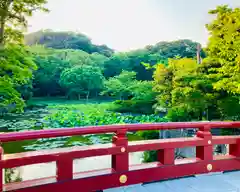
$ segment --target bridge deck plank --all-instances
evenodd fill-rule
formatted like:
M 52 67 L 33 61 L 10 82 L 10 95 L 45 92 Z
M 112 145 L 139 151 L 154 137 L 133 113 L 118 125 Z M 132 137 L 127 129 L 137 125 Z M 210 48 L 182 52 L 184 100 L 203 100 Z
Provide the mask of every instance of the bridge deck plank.
M 182 178 L 151 183 L 145 184 L 134 185 L 125 187 L 104 190 L 104 192 L 156 192 L 160 191 L 169 192 L 221 192 L 239 192 L 240 190 L 240 171 L 233 171 L 235 172 L 230 172 L 215 174 L 207 174 L 190 177 Z

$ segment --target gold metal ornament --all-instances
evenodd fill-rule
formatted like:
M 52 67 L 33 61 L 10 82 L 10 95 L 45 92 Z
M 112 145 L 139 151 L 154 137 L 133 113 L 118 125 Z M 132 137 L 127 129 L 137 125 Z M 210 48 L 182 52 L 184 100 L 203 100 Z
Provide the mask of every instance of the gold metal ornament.
M 207 170 L 210 171 L 211 171 L 213 167 L 212 164 L 208 164 L 207 166 Z
M 125 152 L 126 150 L 123 146 L 121 149 L 121 152 Z
M 123 184 L 127 182 L 127 176 L 125 175 L 121 175 L 119 179 L 120 183 Z

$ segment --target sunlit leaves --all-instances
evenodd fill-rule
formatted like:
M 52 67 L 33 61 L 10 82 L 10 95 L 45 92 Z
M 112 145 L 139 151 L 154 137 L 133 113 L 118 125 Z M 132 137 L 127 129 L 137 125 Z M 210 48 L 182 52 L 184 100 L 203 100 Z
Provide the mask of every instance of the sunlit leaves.
M 47 0 L 2 0 L 0 3 L 0 24 L 1 22 L 0 31 L 0 45 L 4 44 L 2 43 L 7 43 L 16 41 L 20 42 L 22 40 L 24 27 L 27 27 L 27 17 L 31 16 L 34 12 L 39 10 L 44 11 L 49 11 L 44 6 L 47 2 Z
M 214 89 L 220 91 L 220 90 L 235 94 L 240 94 L 240 66 L 239 62 L 240 54 L 240 9 L 238 8 L 233 9 L 226 6 L 219 6 L 214 10 L 210 11 L 210 13 L 216 15 L 216 19 L 214 19 L 211 23 L 207 25 L 207 29 L 208 29 L 211 35 L 209 39 L 208 47 L 207 48 L 207 52 L 210 58 L 214 59 L 218 62 L 220 66 L 216 69 L 215 69 L 218 75 L 218 81 L 214 85 Z
M 23 85 L 28 83 L 32 77 L 32 72 L 37 68 L 33 60 L 32 56 L 28 52 L 26 48 L 21 46 L 12 45 L 8 45 L 0 51 L 0 101 L 1 109 L 7 111 L 5 112 L 17 110 L 18 111 L 22 111 L 24 106 L 24 102 L 21 98 L 21 94 L 17 90 L 17 88 Z

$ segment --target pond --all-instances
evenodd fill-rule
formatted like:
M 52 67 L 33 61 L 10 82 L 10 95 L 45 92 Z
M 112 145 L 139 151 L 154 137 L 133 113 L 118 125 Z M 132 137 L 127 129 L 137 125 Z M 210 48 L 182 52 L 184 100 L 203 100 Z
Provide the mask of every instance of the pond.
M 72 127 L 86 125 L 90 125 L 94 122 L 98 122 L 98 124 L 110 124 L 128 122 L 141 122 L 142 116 L 140 119 L 136 116 L 113 114 L 105 113 L 106 106 L 100 104 L 100 106 L 83 105 L 73 106 L 66 105 L 56 106 L 50 106 L 43 108 L 29 110 L 21 114 L 9 114 L 4 116 L 0 121 L 0 132 L 6 132 L 36 130 L 48 128 L 63 127 Z M 91 135 L 81 136 L 65 137 L 42 139 L 12 142 L 2 144 L 5 154 L 18 153 L 20 152 L 41 150 L 75 146 L 79 146 L 110 143 L 112 139 L 113 134 L 103 134 L 99 135 Z M 56 167 L 55 163 L 49 163 L 47 164 L 41 164 L 25 166 L 5 171 L 5 182 L 34 179 L 43 177 L 55 175 L 55 171 Z M 110 156 L 104 156 L 102 157 L 95 157 L 79 159 L 73 161 L 74 168 L 74 172 L 105 168 L 110 168 L 111 164 L 111 160 Z M 129 154 L 130 160 L 130 164 L 138 164 L 142 162 L 143 153 L 134 153 Z M 135 133 L 129 133 L 128 136 L 129 141 L 140 140 L 144 138 Z M 144 121 L 150 121 L 153 117 L 144 116 Z M 77 120 L 81 118 L 81 123 Z

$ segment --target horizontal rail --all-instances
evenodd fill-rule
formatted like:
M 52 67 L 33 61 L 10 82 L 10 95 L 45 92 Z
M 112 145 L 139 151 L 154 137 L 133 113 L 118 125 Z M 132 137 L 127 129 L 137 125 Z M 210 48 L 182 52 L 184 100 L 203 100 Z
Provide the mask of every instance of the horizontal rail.
M 51 162 L 58 161 L 60 157 L 64 156 L 68 159 L 76 159 L 90 157 L 97 156 L 110 155 L 114 155 L 122 153 L 121 151 L 121 147 L 119 146 L 114 146 L 111 144 L 99 144 L 101 145 L 85 146 L 81 146 L 64 148 L 54 149 L 36 151 L 19 153 L 15 154 L 10 154 L 4 155 L 2 160 L 0 161 L 0 165 L 4 167 L 5 168 L 12 168 L 21 166 L 34 164 L 41 163 L 47 163 Z
M 96 175 L 98 176 L 92 176 L 84 177 L 85 173 L 80 174 L 76 173 L 75 179 L 64 182 L 60 182 L 56 184 L 56 178 L 54 177 L 47 178 L 21 182 L 22 183 L 14 183 L 5 185 L 5 191 L 26 192 L 37 192 L 68 191 L 78 191 L 81 185 L 81 192 L 97 191 L 100 189 L 106 189 L 110 188 L 119 187 L 119 179 L 123 173 L 118 173 L 112 172 L 110 169 L 105 171 L 102 175 L 97 175 L 99 173 L 92 173 L 92 175 Z M 205 161 L 196 161 L 192 163 L 183 163 L 182 162 L 178 163 L 178 162 L 183 160 L 176 160 L 176 165 L 164 166 L 158 163 L 149 163 L 143 166 L 130 166 L 130 171 L 124 173 L 128 180 L 120 186 L 124 186 L 134 184 L 157 181 L 161 180 L 193 175 L 197 173 L 201 174 L 210 172 L 206 169 L 207 165 Z M 213 172 L 226 171 L 230 171 L 240 169 L 240 163 L 239 159 L 233 158 L 231 156 L 226 159 L 222 159 L 213 161 L 211 163 L 213 167 Z M 231 167 L 228 165 L 231 164 Z
M 62 148 L 45 150 L 25 152 L 14 154 L 8 154 L 4 155 L 2 160 L 0 162 L 1 166 L 5 168 L 12 168 L 20 166 L 41 163 L 46 163 L 56 161 L 59 159 L 59 156 L 65 156 L 70 159 L 74 159 L 90 157 L 108 155 L 112 155 L 121 154 L 121 146 L 115 146 L 112 144 L 100 144 L 98 145 L 85 146 L 81 146 Z M 195 137 L 193 138 L 177 138 L 154 140 L 150 140 L 134 141 L 128 142 L 128 147 L 126 148 L 126 152 L 134 152 L 143 151 L 164 149 L 173 148 L 181 148 L 188 147 L 210 145 L 204 139 Z M 232 138 L 232 143 L 236 143 L 236 139 L 240 139 L 239 137 Z M 216 143 L 222 140 L 215 137 Z
M 180 129 L 187 128 L 201 128 L 205 126 L 209 126 L 211 128 L 240 128 L 240 122 L 234 122 L 176 122 L 162 123 L 140 124 L 131 124 L 115 125 L 93 126 L 84 127 L 68 128 L 49 129 L 33 131 L 17 132 L 0 134 L 0 142 L 6 142 L 26 140 L 30 140 L 44 138 L 59 137 L 68 136 L 83 135 L 94 134 L 111 133 L 115 133 L 119 130 L 125 130 L 129 132 L 139 131 L 154 130 Z
M 128 148 L 128 152 L 135 152 L 142 151 L 155 150 L 173 148 L 180 148 L 197 146 L 201 146 L 208 145 L 207 141 L 203 140 L 205 139 L 197 138 L 170 138 L 172 139 L 167 139 L 151 140 L 147 140 L 139 141 L 129 142 Z

